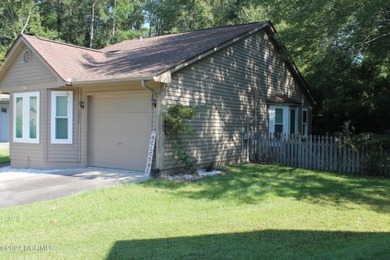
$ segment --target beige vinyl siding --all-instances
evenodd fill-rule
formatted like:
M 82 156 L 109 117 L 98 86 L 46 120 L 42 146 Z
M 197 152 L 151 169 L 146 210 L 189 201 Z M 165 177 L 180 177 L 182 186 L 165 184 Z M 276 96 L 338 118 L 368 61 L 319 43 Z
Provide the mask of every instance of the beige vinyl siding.
M 128 93 L 141 91 L 146 94 L 152 96 L 150 92 L 144 89 L 139 82 L 132 82 L 112 84 L 104 84 L 85 86 L 79 88 L 75 87 L 69 88 L 53 88 L 56 82 L 38 84 L 45 90 L 40 90 L 40 119 L 40 144 L 28 144 L 14 143 L 11 147 L 11 152 L 12 166 L 17 167 L 50 168 L 84 167 L 88 165 L 88 97 L 95 95 L 111 93 Z M 73 90 L 73 144 L 51 144 L 51 116 L 50 112 L 51 102 L 51 91 L 56 91 Z M 84 109 L 80 109 L 79 101 L 84 101 Z M 150 116 L 150 120 L 157 120 L 156 116 Z M 156 125 L 156 122 L 150 122 L 150 125 Z M 145 129 L 145 132 L 150 132 L 152 129 Z M 156 91 L 161 86 L 156 85 Z M 154 114 L 156 109 L 152 109 Z M 12 111 L 12 105 L 9 110 Z
M 204 104 L 208 109 L 197 118 L 192 120 L 191 124 L 195 131 L 195 136 L 186 136 L 183 140 L 191 154 L 197 158 L 199 164 L 206 165 L 211 163 L 222 164 L 230 162 L 246 161 L 246 152 L 247 142 L 243 139 L 242 130 L 248 131 L 248 123 L 252 121 L 256 125 L 251 127 L 251 130 L 268 132 L 268 109 L 267 98 L 276 94 L 283 94 L 304 102 L 304 97 L 296 82 L 272 44 L 265 32 L 259 32 L 213 54 L 173 74 L 171 83 L 167 85 L 165 96 L 162 101 L 163 106 L 168 106 L 177 103 L 181 103 L 185 105 L 197 105 Z M 169 174 L 169 169 L 178 167 L 172 146 L 166 141 L 164 147 L 163 169 Z
M 40 91 L 40 98 L 39 102 L 40 106 L 39 125 L 39 133 L 36 134 L 39 136 L 39 144 L 25 143 L 13 143 L 13 135 L 14 128 L 13 119 L 14 109 L 13 94 L 10 95 L 10 113 L 11 121 L 10 125 L 11 131 L 10 139 L 11 147 L 10 151 L 11 165 L 12 167 L 23 168 L 45 168 L 44 163 L 44 148 L 45 142 L 43 137 L 44 135 L 44 116 L 46 112 L 44 108 L 44 104 L 46 96 L 45 91 Z
M 64 88 L 60 89 L 53 89 L 49 90 L 47 97 L 48 108 L 52 107 L 51 106 L 51 91 L 73 91 L 73 144 L 51 144 L 51 110 L 47 115 L 47 120 L 48 122 L 46 126 L 47 130 L 46 141 L 48 145 L 47 154 L 47 161 L 49 162 L 64 163 L 65 168 L 67 163 L 80 163 L 81 161 L 78 151 L 79 147 L 79 123 L 78 125 L 79 117 L 79 97 L 78 99 L 79 92 L 77 88 Z
M 150 93 L 141 86 L 140 82 L 129 82 L 125 83 L 110 83 L 83 86 L 78 88 L 61 88 L 48 90 L 47 103 L 50 108 L 51 100 L 50 91 L 61 90 L 73 90 L 73 144 L 51 144 L 50 138 L 51 134 L 50 112 L 47 116 L 48 122 L 46 126 L 47 135 L 46 139 L 47 145 L 47 161 L 46 165 L 49 167 L 57 167 L 61 168 L 66 167 L 84 167 L 88 165 L 88 107 L 89 97 L 95 95 L 111 93 L 127 93 L 133 91 L 143 91 L 146 93 Z M 84 109 L 80 109 L 80 101 L 84 102 Z M 151 129 L 145 129 L 148 133 Z
M 75 167 L 79 165 L 77 142 L 77 138 L 74 139 L 74 145 L 57 145 L 55 146 L 50 144 L 50 109 L 51 105 L 50 94 L 50 88 L 57 86 L 57 79 L 47 67 L 31 51 L 32 55 L 31 63 L 27 64 L 23 64 L 22 55 L 27 48 L 22 49 L 2 81 L 1 85 L 4 90 L 11 92 L 10 112 L 11 120 L 10 129 L 13 134 L 13 130 L 13 93 L 18 93 L 36 91 L 40 91 L 40 130 L 39 134 L 40 140 L 39 144 L 17 143 L 12 143 L 11 148 L 11 163 L 13 167 L 21 167 L 44 168 L 54 167 L 62 168 L 70 165 Z M 77 91 L 75 91 L 74 102 L 74 110 L 76 114 L 73 118 L 74 120 L 74 134 L 78 133 L 77 129 L 78 125 L 77 108 Z M 13 139 L 12 133 L 9 139 Z
M 57 79 L 52 73 L 40 60 L 38 56 L 35 56 L 33 52 L 31 62 L 28 64 L 23 63 L 22 56 L 26 48 L 21 51 L 8 71 L 1 83 L 3 89 L 11 93 L 10 105 L 11 117 L 11 134 L 10 139 L 13 138 L 13 93 L 18 93 L 36 91 L 40 92 L 40 140 L 39 144 L 16 143 L 11 143 L 11 165 L 14 167 L 49 168 L 48 162 L 53 161 L 77 162 L 77 155 L 75 159 L 73 154 L 77 154 L 77 148 L 69 150 L 64 147 L 59 147 L 55 148 L 50 145 L 50 108 L 50 93 L 48 89 L 57 86 Z M 66 165 L 55 165 L 55 167 L 66 167 Z M 73 118 L 77 121 L 77 116 Z
M 56 85 L 56 78 L 54 74 L 42 63 L 38 56 L 37 56 L 31 51 L 32 56 L 30 64 L 25 64 L 22 58 L 24 51 L 29 49 L 25 48 L 20 51 L 20 52 L 13 64 L 8 71 L 1 83 L 1 87 L 6 91 L 25 90 L 32 85 L 37 85 L 49 82 L 54 82 Z M 24 89 L 13 89 L 13 87 L 20 87 L 23 85 Z

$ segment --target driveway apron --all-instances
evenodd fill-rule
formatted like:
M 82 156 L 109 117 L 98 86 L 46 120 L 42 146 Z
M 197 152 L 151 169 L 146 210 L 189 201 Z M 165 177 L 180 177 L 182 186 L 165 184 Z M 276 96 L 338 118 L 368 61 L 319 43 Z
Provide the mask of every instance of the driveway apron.
M 142 172 L 97 168 L 88 168 L 61 170 L 48 170 L 40 171 L 28 169 L 13 169 L 9 167 L 4 167 L 0 169 L 0 208 L 48 200 L 69 196 L 81 192 L 97 188 L 101 188 L 124 184 L 144 181 L 149 178 Z

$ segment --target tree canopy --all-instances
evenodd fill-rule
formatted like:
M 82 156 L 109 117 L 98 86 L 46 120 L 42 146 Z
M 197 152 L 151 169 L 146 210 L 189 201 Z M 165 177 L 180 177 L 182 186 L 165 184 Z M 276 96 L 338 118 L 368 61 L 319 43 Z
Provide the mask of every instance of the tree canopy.
M 349 122 L 358 132 L 371 131 L 377 132 L 390 131 L 390 2 L 386 0 L 313 0 L 309 1 L 285 0 L 266 1 L 262 0 L 87 0 L 80 1 L 69 0 L 3 0 L 0 4 L 0 65 L 9 47 L 21 32 L 87 47 L 99 48 L 128 39 L 235 24 L 271 20 L 275 25 L 290 55 L 301 70 L 317 103 L 314 109 L 314 123 L 316 132 L 337 132 L 345 122 Z

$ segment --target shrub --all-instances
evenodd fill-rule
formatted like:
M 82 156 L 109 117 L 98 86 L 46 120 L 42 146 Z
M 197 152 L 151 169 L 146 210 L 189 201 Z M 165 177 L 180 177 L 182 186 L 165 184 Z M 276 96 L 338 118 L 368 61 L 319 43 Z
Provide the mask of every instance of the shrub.
M 386 147 L 382 137 L 372 133 L 362 133 L 354 135 L 354 128 L 350 126 L 349 122 L 344 124 L 341 135 L 345 139 L 347 143 L 352 149 L 365 151 L 366 156 L 362 159 L 362 163 L 363 173 L 366 175 L 378 176 L 381 175 L 390 176 L 390 155 L 389 151 L 383 148 Z
M 194 165 L 196 165 L 197 159 L 189 153 L 183 143 L 181 138 L 186 134 L 192 135 L 194 131 L 188 123 L 188 121 L 194 118 L 200 111 L 204 109 L 204 106 L 186 106 L 179 103 L 167 108 L 166 112 L 164 116 L 164 131 L 167 138 L 173 146 L 175 157 L 184 165 L 184 169 L 189 173 L 194 173 L 195 171 Z

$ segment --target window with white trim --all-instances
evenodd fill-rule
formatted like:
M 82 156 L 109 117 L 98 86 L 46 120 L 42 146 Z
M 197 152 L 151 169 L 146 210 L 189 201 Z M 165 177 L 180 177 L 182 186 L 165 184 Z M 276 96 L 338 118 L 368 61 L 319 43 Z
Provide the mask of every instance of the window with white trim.
M 297 108 L 290 108 L 290 116 L 289 121 L 290 125 L 289 132 L 290 135 L 293 135 L 298 133 L 298 118 L 297 114 L 298 110 Z
M 307 132 L 308 120 L 308 113 L 307 109 L 303 109 L 302 112 L 302 135 L 303 137 L 307 136 Z
M 298 109 L 295 107 L 290 107 L 286 105 L 270 105 L 269 110 L 269 132 L 277 137 L 284 136 L 282 135 L 288 136 L 292 134 L 298 134 L 298 118 L 297 113 Z
M 39 143 L 39 127 L 40 123 L 39 118 L 40 111 L 39 107 L 40 101 L 40 92 L 26 92 L 24 93 L 15 93 L 13 96 L 14 109 L 13 118 L 13 141 L 16 143 Z
M 73 144 L 73 91 L 52 91 L 51 94 L 51 143 L 56 144 Z

